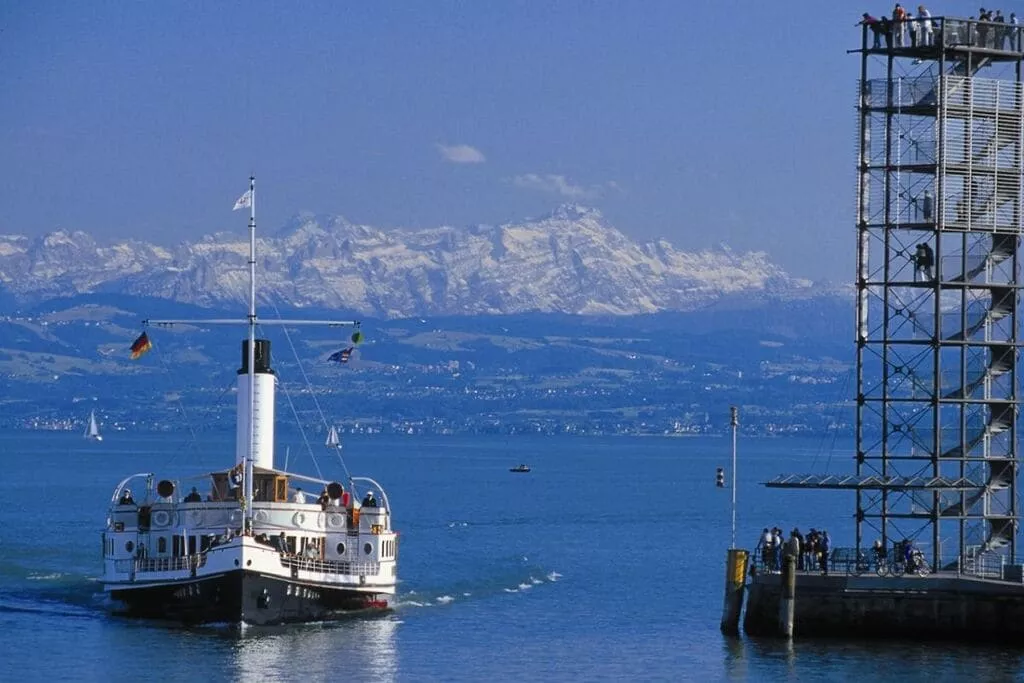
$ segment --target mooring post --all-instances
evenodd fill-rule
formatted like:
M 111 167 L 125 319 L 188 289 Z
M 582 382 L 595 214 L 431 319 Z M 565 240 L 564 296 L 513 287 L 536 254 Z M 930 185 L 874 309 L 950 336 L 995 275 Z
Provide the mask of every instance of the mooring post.
M 796 576 L 796 557 L 788 553 L 783 559 L 781 582 L 782 595 L 779 607 L 779 626 L 781 635 L 787 638 L 792 638 L 794 630 Z
M 724 603 L 721 624 L 722 633 L 728 635 L 739 635 L 739 624 L 744 594 L 748 558 L 749 554 L 747 550 L 731 548 L 727 554 L 726 574 Z

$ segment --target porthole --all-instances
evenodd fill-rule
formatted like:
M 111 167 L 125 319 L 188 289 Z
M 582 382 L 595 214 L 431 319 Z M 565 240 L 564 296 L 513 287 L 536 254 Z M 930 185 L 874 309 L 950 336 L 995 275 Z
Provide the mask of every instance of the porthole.
M 134 550 L 135 545 L 132 541 L 128 541 L 127 543 L 126 541 L 125 547 L 126 551 L 130 553 Z
M 336 548 L 338 556 L 339 555 L 343 555 L 345 552 L 346 548 L 344 543 L 338 543 Z
M 363 548 L 364 552 L 364 553 L 368 555 L 372 553 L 373 547 L 371 543 L 365 543 Z

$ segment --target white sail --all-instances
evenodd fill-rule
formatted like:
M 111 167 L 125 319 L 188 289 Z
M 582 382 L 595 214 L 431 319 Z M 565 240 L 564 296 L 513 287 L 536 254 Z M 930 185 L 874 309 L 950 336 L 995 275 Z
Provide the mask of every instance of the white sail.
M 90 414 L 89 423 L 85 433 L 86 438 L 98 441 L 102 441 L 102 436 L 99 431 L 98 425 L 95 416 L 95 412 L 93 409 Z
M 340 447 L 340 441 L 339 436 L 335 427 L 331 426 L 326 439 L 325 444 L 328 447 L 332 448 L 336 448 Z

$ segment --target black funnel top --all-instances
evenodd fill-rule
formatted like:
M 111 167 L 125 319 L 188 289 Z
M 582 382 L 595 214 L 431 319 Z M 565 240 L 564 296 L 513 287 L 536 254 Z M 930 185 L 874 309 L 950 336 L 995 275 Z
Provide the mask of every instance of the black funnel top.
M 274 374 L 273 370 L 270 366 L 270 350 L 271 344 L 269 340 L 261 339 L 255 339 L 254 370 L 255 373 Z M 242 362 L 238 374 L 248 374 L 248 339 L 242 341 L 241 347 L 242 351 Z

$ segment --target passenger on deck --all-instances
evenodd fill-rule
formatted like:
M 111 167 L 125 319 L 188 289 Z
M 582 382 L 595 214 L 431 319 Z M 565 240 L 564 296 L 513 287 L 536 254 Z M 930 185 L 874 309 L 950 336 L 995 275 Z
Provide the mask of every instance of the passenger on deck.
M 296 488 L 293 497 L 293 502 L 302 504 L 306 504 L 306 497 L 301 488 Z
M 129 488 L 124 490 L 118 502 L 121 505 L 134 505 L 135 503 L 132 493 Z
M 279 536 L 275 538 L 275 543 L 276 547 L 281 553 L 286 554 L 288 553 L 288 547 L 285 532 L 280 532 Z
M 368 491 L 361 504 L 364 507 L 379 507 L 372 491 Z
M 190 493 L 184 498 L 183 502 L 188 503 L 197 502 L 201 502 L 202 500 L 201 496 L 198 492 L 196 487 L 192 487 Z
M 330 499 L 326 487 L 324 489 L 318 498 L 316 502 L 321 506 L 322 510 L 326 510 L 330 503 Z

